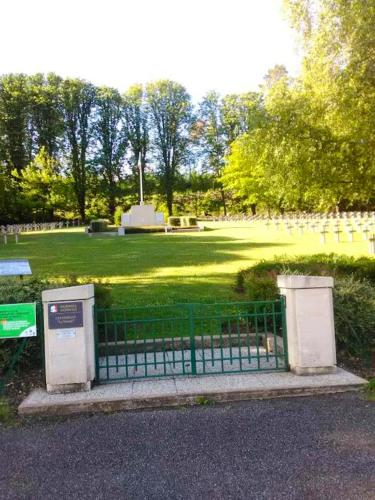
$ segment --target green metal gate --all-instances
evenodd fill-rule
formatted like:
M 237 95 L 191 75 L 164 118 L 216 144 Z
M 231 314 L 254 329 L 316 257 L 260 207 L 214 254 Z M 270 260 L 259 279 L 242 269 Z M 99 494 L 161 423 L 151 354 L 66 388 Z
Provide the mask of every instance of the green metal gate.
M 285 320 L 285 302 L 282 296 L 279 300 L 267 301 L 208 304 L 184 304 L 114 309 L 95 309 L 96 380 L 100 383 L 130 379 L 183 375 L 210 374 L 261 371 L 288 371 L 288 361 Z

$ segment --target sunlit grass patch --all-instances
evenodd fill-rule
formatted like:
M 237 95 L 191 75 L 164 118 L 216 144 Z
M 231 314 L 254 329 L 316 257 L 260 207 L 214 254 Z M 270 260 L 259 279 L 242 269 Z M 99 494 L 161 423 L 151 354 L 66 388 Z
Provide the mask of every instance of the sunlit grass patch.
M 18 245 L 12 241 L 5 245 L 0 245 L 0 258 L 29 258 L 34 275 L 45 277 L 59 277 L 62 283 L 65 277 L 75 275 L 79 280 L 105 283 L 111 287 L 115 304 L 129 306 L 151 304 L 168 304 L 176 302 L 209 302 L 237 300 L 233 289 L 236 273 L 240 270 L 251 266 L 262 259 L 269 259 L 277 255 L 297 255 L 335 252 L 350 255 L 368 255 L 367 242 L 358 239 L 353 243 L 345 242 L 335 243 L 329 235 L 326 245 L 320 245 L 320 234 L 314 233 L 289 235 L 285 230 L 268 229 L 262 222 L 219 222 L 206 224 L 210 230 L 193 233 L 163 234 L 136 234 L 123 237 L 101 237 L 89 238 L 81 227 L 35 233 L 22 234 Z

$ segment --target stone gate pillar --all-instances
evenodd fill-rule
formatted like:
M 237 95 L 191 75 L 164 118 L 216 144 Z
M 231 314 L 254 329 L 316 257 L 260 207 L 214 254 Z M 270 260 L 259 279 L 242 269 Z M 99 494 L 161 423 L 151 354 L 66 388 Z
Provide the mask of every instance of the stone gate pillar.
M 336 356 L 334 322 L 332 289 L 334 284 L 333 277 L 282 275 L 277 277 L 277 282 L 280 292 L 286 299 L 286 316 L 289 360 L 291 370 L 300 375 L 332 373 L 336 370 Z
M 90 390 L 92 382 L 95 377 L 95 350 L 93 317 L 94 295 L 94 285 L 90 284 L 42 291 L 42 295 L 44 318 L 44 330 L 46 381 L 47 391 L 59 393 Z

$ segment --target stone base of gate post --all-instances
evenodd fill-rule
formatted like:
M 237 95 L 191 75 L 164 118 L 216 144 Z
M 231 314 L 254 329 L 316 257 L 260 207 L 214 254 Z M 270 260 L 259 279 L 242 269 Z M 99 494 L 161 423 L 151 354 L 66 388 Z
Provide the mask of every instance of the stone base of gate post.
M 90 390 L 92 382 L 95 377 L 95 350 L 93 317 L 94 295 L 94 285 L 90 284 L 42 291 L 42 296 L 44 316 L 45 362 L 47 392 L 58 393 L 85 391 Z
M 286 316 L 289 362 L 291 370 L 299 375 L 306 375 L 332 373 L 336 371 L 336 355 L 332 290 L 334 283 L 333 277 L 282 275 L 277 277 L 277 282 L 280 292 L 286 299 Z

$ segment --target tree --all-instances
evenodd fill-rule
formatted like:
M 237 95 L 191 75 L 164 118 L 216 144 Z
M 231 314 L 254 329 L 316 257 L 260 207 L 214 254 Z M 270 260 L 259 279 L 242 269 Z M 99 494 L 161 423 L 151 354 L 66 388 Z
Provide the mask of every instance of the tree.
M 260 127 L 241 136 L 232 145 L 223 176 L 223 183 L 226 188 L 235 190 L 249 201 L 253 199 L 273 209 L 322 210 L 362 208 L 371 206 L 375 200 L 373 188 L 375 177 L 375 136 L 373 124 L 375 120 L 375 59 L 373 29 L 375 21 L 375 4 L 360 0 L 287 0 L 293 23 L 300 31 L 304 40 L 305 57 L 301 77 L 293 81 L 288 76 L 285 68 L 278 66 L 268 72 L 262 88 L 265 102 L 266 120 Z
M 225 163 L 224 158 L 227 151 L 227 139 L 222 121 L 222 115 L 221 100 L 219 94 L 215 92 L 209 92 L 203 99 L 199 107 L 199 119 L 203 125 L 201 133 L 201 144 L 204 160 L 207 162 L 208 170 L 212 172 L 214 176 L 214 183 L 216 183 L 220 191 L 224 216 L 227 212 L 224 190 L 219 180 Z
M 77 79 L 65 79 L 62 84 L 62 107 L 65 126 L 66 142 L 68 151 L 69 163 L 69 170 L 73 179 L 78 211 L 83 221 L 85 220 L 85 214 L 87 183 L 88 178 L 87 173 L 88 168 L 87 161 L 87 155 L 93 130 L 93 123 L 92 116 L 96 93 L 95 87 L 91 84 L 85 81 Z
M 275 65 L 275 66 L 269 69 L 264 78 L 264 82 L 263 87 L 266 91 L 272 88 L 275 84 L 281 80 L 288 79 L 288 72 L 285 66 L 283 65 Z
M 6 166 L 0 164 L 0 225 L 5 224 L 14 223 L 15 221 L 19 221 L 23 214 L 18 205 L 19 193 L 14 178 L 9 176 L 7 170 Z
M 30 96 L 28 80 L 27 76 L 23 74 L 11 74 L 0 77 L 0 135 L 2 159 L 7 168 L 8 176 L 15 168 L 19 174 L 31 159 L 31 137 L 29 129 L 30 107 Z
M 314 110 L 314 118 L 316 122 L 329 127 L 331 132 L 339 143 L 343 175 L 350 178 L 347 191 L 347 198 L 341 201 L 340 207 L 357 206 L 364 207 L 375 201 L 372 186 L 375 179 L 375 130 L 373 126 L 375 122 L 375 60 L 374 41 L 375 3 L 361 0 L 318 0 L 285 0 L 293 25 L 302 35 L 305 53 L 301 82 Z
M 171 216 L 173 209 L 173 195 L 177 172 L 180 166 L 187 160 L 189 141 L 189 132 L 193 122 L 191 99 L 184 87 L 177 83 L 169 80 L 163 80 L 147 84 L 146 89 L 147 100 L 150 116 L 150 121 L 152 128 L 152 145 L 154 154 L 158 162 L 158 171 L 161 179 L 163 191 L 165 195 L 168 212 Z
M 350 180 L 338 167 L 341 160 L 339 142 L 333 137 L 329 128 L 311 119 L 313 112 L 309 98 L 298 84 L 291 85 L 286 76 L 274 81 L 273 87 L 267 87 L 267 93 L 265 97 L 265 109 L 267 113 L 267 119 L 259 128 L 241 136 L 233 143 L 223 178 L 224 185 L 247 198 L 247 202 L 263 205 L 268 209 L 287 210 L 295 210 L 330 209 L 340 201 Z
M 37 74 L 29 77 L 30 99 L 30 127 L 33 137 L 33 151 L 36 155 L 43 147 L 50 157 L 57 158 L 61 153 L 62 140 L 64 131 L 61 97 L 61 92 L 62 78 L 50 72 L 46 77 L 42 74 Z
M 43 220 L 48 220 L 53 219 L 54 211 L 57 206 L 55 193 L 59 191 L 59 185 L 62 180 L 58 173 L 58 166 L 56 160 L 49 156 L 45 148 L 42 148 L 33 161 L 23 169 L 21 173 L 14 172 L 14 177 L 18 179 L 19 185 L 22 195 L 22 204 L 27 207 L 29 214 L 32 213 L 34 218 L 40 218 Z
M 130 154 L 128 158 L 134 177 L 138 178 L 139 174 L 138 167 L 139 161 L 140 163 L 142 176 L 144 177 L 147 161 L 147 157 L 149 146 L 149 121 L 148 110 L 145 101 L 144 91 L 142 85 L 137 84 L 130 87 L 123 97 L 124 119 L 124 124 L 125 132 L 130 148 Z
M 260 126 L 264 118 L 264 111 L 262 99 L 259 94 L 253 92 L 237 95 L 235 94 L 227 95 L 222 100 L 216 92 L 211 92 L 205 96 L 200 105 L 199 116 L 203 124 L 201 138 L 201 143 L 204 157 L 209 166 L 209 170 L 213 173 L 216 185 L 219 189 L 224 213 L 225 216 L 227 211 L 226 202 L 226 195 L 220 180 L 225 163 L 225 155 L 229 154 L 231 145 L 237 138 L 243 134 Z M 255 210 L 254 205 L 251 209 Z
M 227 153 L 231 143 L 241 135 L 260 126 L 263 122 L 265 118 L 263 100 L 263 96 L 259 93 L 251 92 L 240 94 L 230 94 L 223 97 L 221 109 L 221 120 L 226 138 Z
M 97 110 L 96 108 L 97 119 L 94 126 L 94 133 L 97 145 L 97 152 L 95 162 L 98 166 L 99 172 L 103 179 L 108 202 L 109 213 L 113 218 L 116 206 L 116 202 L 117 184 L 121 176 L 121 172 L 126 152 L 126 142 L 125 131 L 123 125 L 123 101 L 118 91 L 114 89 L 106 87 L 102 87 L 97 90 Z

